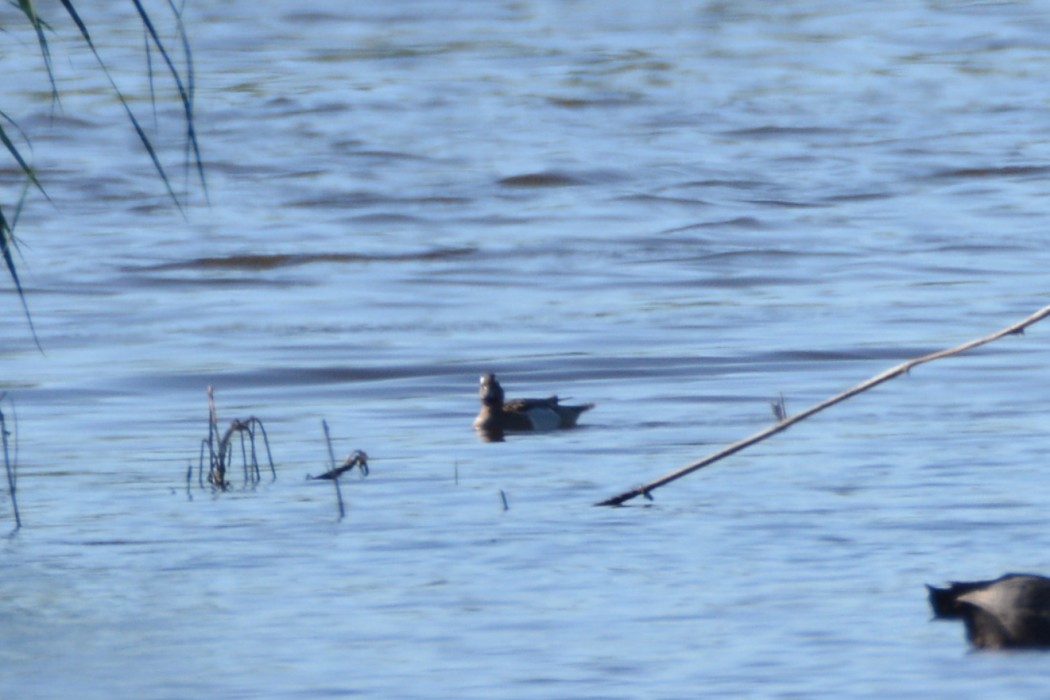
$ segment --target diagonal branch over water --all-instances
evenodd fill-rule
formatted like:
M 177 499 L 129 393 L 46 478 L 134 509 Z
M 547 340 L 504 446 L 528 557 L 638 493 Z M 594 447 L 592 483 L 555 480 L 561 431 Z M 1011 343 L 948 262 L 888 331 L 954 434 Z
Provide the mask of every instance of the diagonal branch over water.
M 1007 335 L 1023 333 L 1025 328 L 1038 322 L 1050 315 L 1050 306 L 1046 306 L 1024 319 L 991 334 L 942 350 L 903 362 L 871 378 L 752 435 L 729 445 L 701 459 L 647 483 L 595 504 L 599 506 L 618 506 L 638 496 L 650 497 L 651 491 L 758 443 L 823 410 L 907 372 L 918 365 L 959 354 L 994 341 Z

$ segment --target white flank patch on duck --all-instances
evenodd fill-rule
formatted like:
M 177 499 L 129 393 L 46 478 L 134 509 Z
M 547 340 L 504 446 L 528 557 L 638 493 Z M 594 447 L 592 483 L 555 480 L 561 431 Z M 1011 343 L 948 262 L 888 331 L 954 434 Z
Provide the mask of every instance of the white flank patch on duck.
M 526 415 L 532 424 L 534 430 L 541 431 L 548 431 L 557 430 L 561 424 L 561 417 L 556 411 L 548 407 L 535 407 L 526 411 Z

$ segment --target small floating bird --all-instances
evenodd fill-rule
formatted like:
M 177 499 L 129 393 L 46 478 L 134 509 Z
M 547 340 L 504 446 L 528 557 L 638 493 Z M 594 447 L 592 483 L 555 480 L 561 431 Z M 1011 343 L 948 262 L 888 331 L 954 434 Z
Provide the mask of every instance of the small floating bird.
M 978 649 L 1035 648 L 1050 648 L 1050 579 L 1038 575 L 1022 574 L 1007 574 L 995 580 L 972 582 L 952 582 L 948 588 L 938 588 L 927 585 L 930 603 L 936 618 L 963 620 L 969 642 Z
M 557 396 L 539 399 L 533 398 L 505 400 L 504 391 L 494 375 L 488 372 L 480 377 L 479 397 L 481 402 L 481 409 L 473 424 L 476 431 L 498 438 L 505 432 L 532 431 L 548 431 L 575 426 L 580 415 L 594 407 L 594 403 L 572 406 L 560 404 Z

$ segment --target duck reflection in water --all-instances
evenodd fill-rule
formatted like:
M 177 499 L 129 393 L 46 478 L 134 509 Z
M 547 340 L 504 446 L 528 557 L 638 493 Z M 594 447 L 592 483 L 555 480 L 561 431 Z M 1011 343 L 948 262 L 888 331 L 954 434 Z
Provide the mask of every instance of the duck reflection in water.
M 593 403 L 578 405 L 562 405 L 557 396 L 506 400 L 503 388 L 492 373 L 487 373 L 480 377 L 479 396 L 481 407 L 473 425 L 478 434 L 486 441 L 502 441 L 506 432 L 548 431 L 574 427 L 582 413 L 593 408 Z
M 1038 575 L 1020 574 L 1007 574 L 995 580 L 972 582 L 952 582 L 948 588 L 938 588 L 927 585 L 930 603 L 936 618 L 947 619 L 962 619 L 968 639 L 975 648 L 982 649 L 1050 648 L 1050 579 Z

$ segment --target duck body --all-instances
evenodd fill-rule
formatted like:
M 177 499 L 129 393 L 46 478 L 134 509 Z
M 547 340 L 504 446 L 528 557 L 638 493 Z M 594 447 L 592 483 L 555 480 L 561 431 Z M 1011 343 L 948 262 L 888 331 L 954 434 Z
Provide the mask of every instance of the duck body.
M 1050 649 L 1050 578 L 1029 574 L 1007 574 L 995 580 L 971 582 L 952 582 L 948 588 L 927 587 L 931 606 L 936 618 L 963 620 L 970 643 L 978 649 L 1041 648 Z
M 545 398 L 531 398 L 506 400 L 503 389 L 493 374 L 486 374 L 481 377 L 479 389 L 480 411 L 474 422 L 475 430 L 490 433 L 539 431 L 548 431 L 574 427 L 582 413 L 594 407 L 594 403 L 579 405 L 562 405 L 556 395 Z

